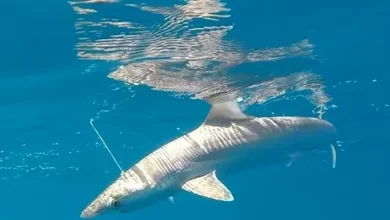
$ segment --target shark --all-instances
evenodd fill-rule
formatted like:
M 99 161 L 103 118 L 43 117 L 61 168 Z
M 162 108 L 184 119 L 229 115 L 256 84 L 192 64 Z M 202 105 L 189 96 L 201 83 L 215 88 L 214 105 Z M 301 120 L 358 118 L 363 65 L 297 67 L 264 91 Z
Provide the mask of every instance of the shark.
M 237 92 L 227 92 L 203 99 L 212 106 L 205 120 L 195 129 L 154 150 L 125 171 L 91 202 L 81 213 L 80 218 L 90 218 L 109 213 L 127 213 L 142 209 L 167 199 L 172 202 L 177 193 L 184 191 L 212 200 L 228 202 L 234 201 L 234 195 L 220 178 L 258 167 L 284 163 L 290 167 L 295 159 L 309 152 L 331 146 L 335 164 L 335 149 L 333 145 L 336 141 L 337 132 L 335 126 L 326 120 L 314 117 L 289 116 L 267 117 L 258 117 L 245 114 L 241 109 L 237 100 Z

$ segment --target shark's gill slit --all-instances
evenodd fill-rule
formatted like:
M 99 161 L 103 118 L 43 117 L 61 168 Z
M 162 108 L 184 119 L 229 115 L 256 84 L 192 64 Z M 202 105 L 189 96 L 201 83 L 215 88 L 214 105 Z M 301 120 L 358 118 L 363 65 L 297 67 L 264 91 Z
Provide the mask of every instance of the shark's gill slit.
M 90 122 L 90 123 L 95 132 L 98 136 L 99 138 L 102 142 L 106 149 L 109 153 L 116 164 L 120 170 L 121 171 L 121 175 L 125 173 L 124 172 L 122 168 L 111 151 L 110 150 L 109 148 L 103 139 L 100 134 L 95 127 L 93 123 L 94 120 L 91 117 Z

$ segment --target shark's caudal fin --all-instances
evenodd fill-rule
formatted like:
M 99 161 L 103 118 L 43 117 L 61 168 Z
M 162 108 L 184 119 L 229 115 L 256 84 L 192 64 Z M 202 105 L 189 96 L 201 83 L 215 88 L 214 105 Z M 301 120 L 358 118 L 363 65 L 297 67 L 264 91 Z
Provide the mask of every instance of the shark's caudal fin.
M 218 179 L 216 176 L 215 171 L 200 177 L 193 179 L 185 183 L 182 187 L 185 190 L 201 196 L 216 200 L 225 201 L 233 201 L 234 199 L 233 195 L 232 194 L 227 187 L 222 184 Z
M 239 91 L 233 91 L 235 92 L 224 93 L 210 97 L 204 99 L 210 104 L 211 104 L 211 108 L 208 115 L 203 124 L 210 125 L 220 125 L 228 123 L 235 120 L 244 120 L 250 118 L 242 112 L 236 100 Z

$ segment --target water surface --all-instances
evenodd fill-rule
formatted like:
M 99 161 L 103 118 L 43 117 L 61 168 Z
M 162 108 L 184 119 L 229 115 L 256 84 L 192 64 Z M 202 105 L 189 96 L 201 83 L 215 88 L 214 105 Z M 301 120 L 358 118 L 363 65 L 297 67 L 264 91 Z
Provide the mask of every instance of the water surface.
M 388 74 L 389 3 L 384 1 L 356 2 L 327 1 L 322 3 L 307 1 L 249 1 L 243 2 L 208 0 L 178 1 L 87 1 L 57 2 L 43 0 L 0 3 L 4 34 L 0 35 L 1 60 L 0 81 L 0 133 L 3 141 L 0 150 L 0 192 L 2 196 L 0 219 L 78 219 L 83 208 L 119 175 L 119 171 L 88 123 L 90 118 L 97 118 L 95 124 L 123 167 L 128 167 L 159 146 L 199 126 L 207 114 L 210 106 L 201 99 L 210 95 L 232 90 L 240 90 L 239 104 L 246 113 L 259 116 L 278 116 L 285 115 L 321 117 L 333 123 L 340 133 L 337 169 L 332 169 L 330 149 L 298 160 L 289 169 L 282 165 L 259 169 L 223 180 L 237 199 L 231 203 L 223 203 L 184 193 L 175 198 L 175 205 L 167 201 L 139 212 L 123 215 L 102 215 L 101 219 L 151 218 L 190 219 L 238 219 L 346 219 L 389 218 L 388 209 L 390 202 L 387 153 L 389 123 Z

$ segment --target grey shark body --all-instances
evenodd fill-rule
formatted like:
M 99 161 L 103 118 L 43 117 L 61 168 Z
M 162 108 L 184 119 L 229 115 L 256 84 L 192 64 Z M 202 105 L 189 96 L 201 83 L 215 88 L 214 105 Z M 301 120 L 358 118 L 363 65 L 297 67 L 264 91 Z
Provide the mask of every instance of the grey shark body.
M 193 131 L 174 140 L 151 153 L 125 172 L 103 192 L 82 212 L 81 217 L 86 218 L 113 211 L 128 212 L 146 207 L 167 198 L 171 198 L 176 193 L 184 190 L 208 198 L 223 201 L 233 201 L 234 197 L 228 188 L 216 176 L 227 175 L 260 166 L 264 166 L 279 163 L 290 163 L 298 156 L 305 152 L 328 146 L 335 141 L 336 131 L 333 125 L 322 119 L 306 117 L 253 117 L 242 113 L 235 99 L 235 93 L 228 93 L 207 99 L 212 107 L 204 123 Z

